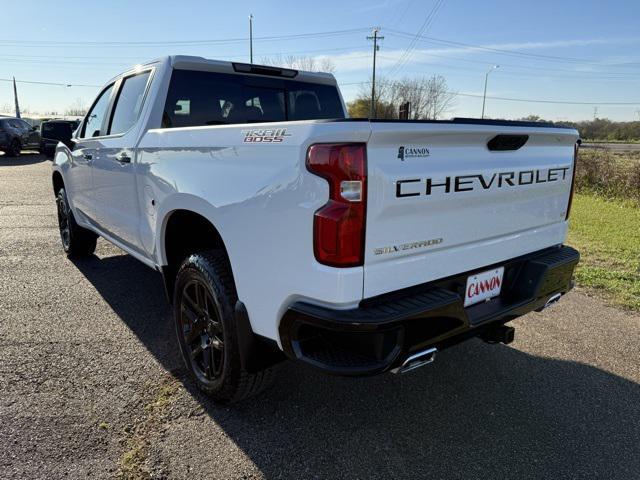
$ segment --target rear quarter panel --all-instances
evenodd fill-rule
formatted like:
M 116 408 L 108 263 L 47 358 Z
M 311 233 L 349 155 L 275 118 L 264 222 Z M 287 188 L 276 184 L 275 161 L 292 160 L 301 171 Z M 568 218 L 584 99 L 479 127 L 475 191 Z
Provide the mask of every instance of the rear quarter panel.
M 362 298 L 363 268 L 338 269 L 322 266 L 315 261 L 313 250 L 313 213 L 329 199 L 327 182 L 309 173 L 305 166 L 306 150 L 311 143 L 333 141 L 366 141 L 370 133 L 368 125 L 315 122 L 311 121 L 151 130 L 140 141 L 137 166 L 139 199 L 142 208 L 141 235 L 143 246 L 159 265 L 167 264 L 164 248 L 164 230 L 172 212 L 181 209 L 193 211 L 205 217 L 217 228 L 223 239 L 230 258 L 239 298 L 245 303 L 255 332 L 273 339 L 278 339 L 277 330 L 280 317 L 289 304 L 300 299 L 315 303 L 347 308 L 356 305 Z M 245 143 L 247 129 L 272 129 L 285 128 L 287 135 L 280 144 Z

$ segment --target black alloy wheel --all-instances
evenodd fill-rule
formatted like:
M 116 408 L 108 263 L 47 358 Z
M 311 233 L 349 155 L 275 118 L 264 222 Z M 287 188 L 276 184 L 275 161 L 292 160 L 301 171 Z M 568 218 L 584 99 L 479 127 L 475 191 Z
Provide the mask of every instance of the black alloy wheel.
M 177 338 L 181 353 L 186 366 L 199 388 L 214 400 L 223 403 L 233 403 L 253 396 L 269 386 L 273 377 L 274 367 L 267 367 L 249 372 L 243 368 L 240 353 L 239 334 L 234 313 L 238 298 L 229 260 L 225 252 L 220 250 L 210 250 L 191 254 L 183 261 L 176 275 L 173 302 L 174 319 Z
M 184 347 L 189 356 L 193 371 L 200 381 L 204 383 L 214 382 L 220 378 L 224 365 L 224 327 L 219 317 L 216 305 L 208 286 L 198 278 L 192 278 L 182 289 L 180 301 L 180 321 L 182 338 Z
M 65 201 L 64 195 L 61 191 L 56 197 L 57 213 L 60 236 L 64 250 L 68 252 L 70 248 L 71 239 L 70 222 L 69 211 L 68 206 Z
M 77 224 L 75 220 L 67 198 L 65 188 L 60 188 L 56 196 L 56 201 L 59 230 L 62 245 L 65 252 L 69 257 L 85 257 L 91 255 L 96 250 L 97 235 L 93 232 L 84 228 Z

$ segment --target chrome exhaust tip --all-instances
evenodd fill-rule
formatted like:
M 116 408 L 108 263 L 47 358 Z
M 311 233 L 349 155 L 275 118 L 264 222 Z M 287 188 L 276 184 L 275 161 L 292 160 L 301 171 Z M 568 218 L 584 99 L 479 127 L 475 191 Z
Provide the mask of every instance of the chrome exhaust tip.
M 560 299 L 562 295 L 561 293 L 558 293 L 549 298 L 549 299 L 545 304 L 543 308 L 543 310 L 552 306 L 557 303 Z
M 437 352 L 437 348 L 433 347 L 414 354 L 410 356 L 400 366 L 390 371 L 395 374 L 402 373 L 406 373 L 410 371 L 431 363 L 435 360 L 435 356 Z

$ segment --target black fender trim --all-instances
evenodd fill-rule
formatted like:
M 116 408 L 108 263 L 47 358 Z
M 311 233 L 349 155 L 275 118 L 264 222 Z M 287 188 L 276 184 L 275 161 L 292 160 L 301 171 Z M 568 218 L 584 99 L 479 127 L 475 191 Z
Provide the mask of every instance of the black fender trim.
M 173 297 L 175 286 L 175 278 L 177 272 L 175 268 L 168 265 L 160 266 L 160 272 L 162 276 L 163 283 L 165 296 L 167 301 L 169 305 L 173 305 Z
M 256 373 L 281 362 L 287 358 L 278 346 L 277 342 L 262 336 L 254 333 L 251 326 L 247 310 L 243 302 L 237 300 L 234 313 L 237 336 L 242 368 L 249 373 Z

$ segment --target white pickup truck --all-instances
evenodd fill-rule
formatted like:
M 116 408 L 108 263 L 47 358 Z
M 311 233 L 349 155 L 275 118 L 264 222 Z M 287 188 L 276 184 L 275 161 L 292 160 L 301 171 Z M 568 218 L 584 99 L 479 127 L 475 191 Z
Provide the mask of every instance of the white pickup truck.
M 407 371 L 432 361 L 436 351 L 476 335 L 489 342 L 510 343 L 514 329 L 504 324 L 528 312 L 545 308 L 570 289 L 579 252 L 563 244 L 567 231 L 578 139 L 576 130 L 535 123 L 458 119 L 447 121 L 401 121 L 349 119 L 333 75 L 172 55 L 137 67 L 108 81 L 68 145 L 58 144 L 52 170 L 63 247 L 69 256 L 92 255 L 99 235 L 162 274 L 174 315 L 178 342 L 187 367 L 200 387 L 218 401 L 236 401 L 258 392 L 267 382 L 276 363 L 289 356 L 328 373 L 351 376 Z

